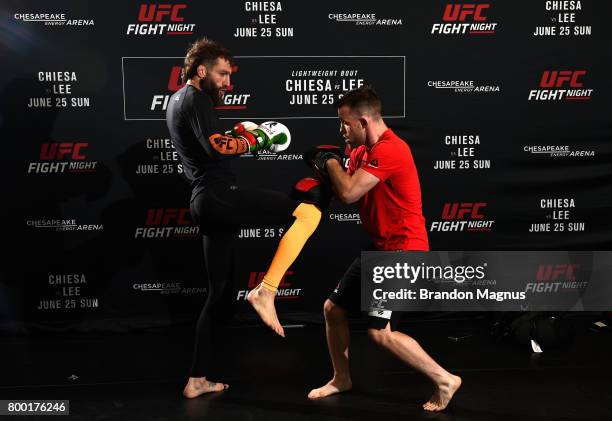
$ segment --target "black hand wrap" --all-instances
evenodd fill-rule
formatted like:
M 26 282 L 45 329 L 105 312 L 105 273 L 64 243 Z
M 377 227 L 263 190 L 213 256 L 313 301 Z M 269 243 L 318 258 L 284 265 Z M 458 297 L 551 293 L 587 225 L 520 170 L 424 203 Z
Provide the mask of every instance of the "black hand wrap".
M 307 151 L 304 155 L 304 160 L 306 164 L 313 168 L 316 173 L 322 178 L 326 180 L 330 179 L 326 167 L 326 162 L 330 159 L 336 159 L 342 166 L 342 154 L 340 148 L 334 145 L 319 145 Z

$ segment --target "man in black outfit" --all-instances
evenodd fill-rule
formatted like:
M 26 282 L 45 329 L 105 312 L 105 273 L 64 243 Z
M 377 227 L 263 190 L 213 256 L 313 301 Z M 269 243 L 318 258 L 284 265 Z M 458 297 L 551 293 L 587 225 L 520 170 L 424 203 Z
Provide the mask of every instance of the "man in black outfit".
M 182 394 L 190 399 L 204 393 L 225 390 L 227 385 L 206 380 L 212 364 L 213 330 L 227 315 L 221 297 L 230 280 L 230 270 L 235 257 L 233 243 L 240 226 L 291 223 L 290 228 L 285 232 L 263 282 L 249 294 L 248 300 L 266 324 L 283 337 L 284 331 L 277 318 L 274 303 L 277 287 L 285 272 L 297 257 L 309 236 L 314 232 L 321 218 L 320 208 L 326 206 L 316 200 L 310 200 L 319 187 L 307 182 L 308 199 L 298 200 L 278 192 L 262 189 L 245 189 L 240 186 L 232 169 L 232 159 L 246 152 L 256 152 L 262 149 L 278 150 L 289 143 L 290 135 L 283 124 L 268 121 L 257 127 L 252 123 L 241 123 L 228 133 L 222 132 L 214 106 L 220 104 L 229 85 L 234 61 L 228 50 L 208 39 L 200 39 L 191 46 L 186 55 L 182 75 L 185 85 L 170 98 L 166 116 L 171 138 L 192 187 L 190 206 L 193 219 L 198 223 L 203 234 L 204 258 L 208 273 L 208 293 L 206 302 L 197 323 L 193 361 L 188 382 Z

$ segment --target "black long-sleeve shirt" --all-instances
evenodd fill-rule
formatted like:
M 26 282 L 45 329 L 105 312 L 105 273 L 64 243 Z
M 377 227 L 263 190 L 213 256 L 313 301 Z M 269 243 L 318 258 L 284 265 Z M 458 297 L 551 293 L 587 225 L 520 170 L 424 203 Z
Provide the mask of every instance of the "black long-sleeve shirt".
M 187 84 L 171 96 L 166 113 L 166 120 L 172 142 L 183 165 L 184 173 L 190 182 L 192 189 L 192 199 L 208 185 L 215 183 L 233 184 L 237 179 L 231 168 L 231 159 L 239 155 L 223 155 L 215 151 L 209 140 L 210 136 L 216 133 L 223 133 L 220 129 L 219 119 L 216 113 L 211 97 L 206 93 L 198 90 L 191 85 Z

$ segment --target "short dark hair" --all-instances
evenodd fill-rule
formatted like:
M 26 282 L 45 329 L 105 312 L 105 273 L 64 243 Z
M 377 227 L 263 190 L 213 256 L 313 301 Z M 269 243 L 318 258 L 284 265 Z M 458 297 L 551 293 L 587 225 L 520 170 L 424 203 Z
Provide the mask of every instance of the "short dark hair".
M 375 118 L 379 118 L 382 114 L 382 104 L 379 96 L 372 87 L 367 85 L 350 91 L 346 93 L 334 103 L 336 109 L 346 106 L 360 115 L 365 114 L 369 114 Z
M 202 64 L 209 66 L 213 64 L 219 57 L 228 60 L 233 67 L 235 63 L 233 57 L 229 50 L 217 43 L 204 37 L 195 41 L 189 48 L 184 59 L 184 62 L 181 74 L 183 83 L 197 75 L 197 67 Z

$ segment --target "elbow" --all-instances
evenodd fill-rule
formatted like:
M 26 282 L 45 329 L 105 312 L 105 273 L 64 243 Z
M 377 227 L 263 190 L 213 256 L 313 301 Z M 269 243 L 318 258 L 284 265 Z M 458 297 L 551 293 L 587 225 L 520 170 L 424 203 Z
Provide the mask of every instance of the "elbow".
M 339 192 L 338 197 L 340 201 L 346 204 L 352 204 L 358 201 L 359 197 L 349 191 L 345 191 L 343 192 Z

